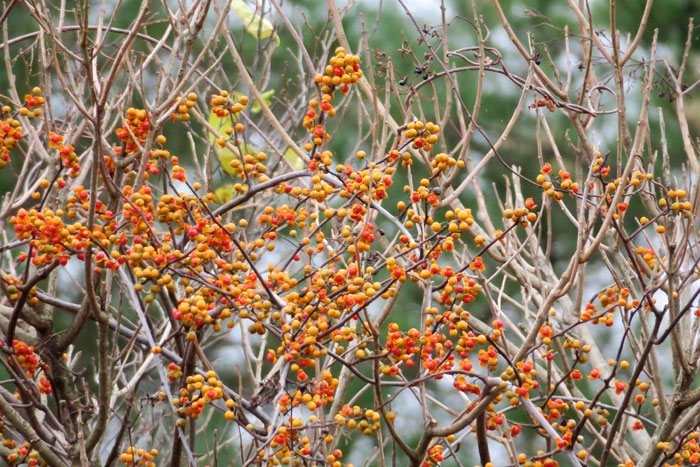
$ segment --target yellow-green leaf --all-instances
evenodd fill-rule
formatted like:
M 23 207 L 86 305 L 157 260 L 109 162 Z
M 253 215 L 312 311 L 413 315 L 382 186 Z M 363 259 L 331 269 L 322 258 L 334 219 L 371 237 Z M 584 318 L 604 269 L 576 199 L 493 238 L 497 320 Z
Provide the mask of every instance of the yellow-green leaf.
M 227 127 L 232 127 L 231 116 L 220 117 L 216 115 L 216 113 L 212 111 L 208 118 L 208 122 L 222 137 L 225 136 L 225 131 Z M 219 137 L 219 136 L 211 131 L 207 132 L 209 142 L 214 145 Z
M 231 0 L 231 8 L 242 21 L 248 33 L 261 40 L 268 38 L 274 33 L 274 28 L 272 24 L 268 19 L 264 19 L 259 15 L 256 14 L 244 0 Z M 278 47 L 280 43 L 280 40 L 277 34 L 274 34 L 273 39 Z
M 271 105 L 271 97 L 275 95 L 275 90 L 274 89 L 263 92 L 261 96 L 268 107 Z M 250 108 L 253 113 L 259 113 L 262 109 L 261 105 L 259 101 L 255 100 Z
M 292 148 L 289 148 L 285 151 L 284 156 L 289 162 L 295 170 L 302 170 L 305 166 L 304 162 L 296 153 Z
M 222 186 L 215 190 L 215 202 L 220 203 L 218 204 L 223 204 L 227 202 L 233 198 L 233 194 L 235 190 L 233 184 L 228 184 Z
M 234 159 L 241 160 L 240 152 L 236 147 L 232 150 L 227 147 L 220 146 L 217 141 L 219 137 L 214 133 L 208 130 L 208 140 L 213 146 L 224 171 L 231 175 L 235 175 L 235 170 L 231 167 L 231 163 Z M 212 111 L 207 121 L 220 135 L 225 136 L 225 129 L 231 126 L 231 116 L 219 117 Z M 255 155 L 257 151 L 249 145 L 243 145 L 244 154 L 251 154 Z

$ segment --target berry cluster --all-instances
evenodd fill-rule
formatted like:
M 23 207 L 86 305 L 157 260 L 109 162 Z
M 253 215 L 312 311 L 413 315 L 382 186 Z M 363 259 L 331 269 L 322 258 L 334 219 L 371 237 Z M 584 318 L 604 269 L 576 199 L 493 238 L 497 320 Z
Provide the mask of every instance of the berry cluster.
M 180 99 L 177 107 L 171 115 L 171 119 L 175 121 L 189 121 L 190 119 L 189 110 L 195 106 L 198 97 L 196 93 L 189 93 L 186 97 L 186 99 Z
M 247 96 L 243 95 L 232 95 L 226 91 L 221 91 L 220 93 L 211 95 L 210 103 L 213 107 L 211 111 L 220 118 L 231 116 L 235 122 L 239 119 L 238 115 L 248 104 L 249 100 Z
M 376 164 L 372 162 L 364 169 L 355 171 L 350 165 L 338 165 L 336 169 L 338 173 L 344 173 L 347 177 L 345 181 L 345 188 L 339 191 L 340 197 L 349 198 L 358 194 L 365 194 L 370 193 L 371 198 L 377 202 L 388 197 L 388 189 L 393 183 L 392 178 L 395 173 L 394 168 L 388 167 L 384 170 L 379 169 Z
M 187 418 L 197 419 L 202 413 L 207 405 L 224 397 L 223 385 L 214 371 L 208 371 L 206 377 L 199 374 L 187 377 L 185 381 L 185 386 L 180 389 L 179 393 L 179 397 L 174 399 L 172 403 L 177 409 L 178 416 L 177 425 L 183 427 L 187 425 Z M 233 401 L 231 400 L 226 402 L 227 408 L 233 407 Z M 178 373 L 171 370 L 171 380 L 173 373 Z
M 293 408 L 304 404 L 309 411 L 314 411 L 321 407 L 325 407 L 329 403 L 333 401 L 334 392 L 338 384 L 338 379 L 333 377 L 332 373 L 325 369 L 321 374 L 321 378 L 311 380 L 300 386 L 292 395 L 284 394 L 279 399 L 280 410 L 285 413 Z
M 23 130 L 19 121 L 9 116 L 6 120 L 0 120 L 0 138 L 1 142 L 0 151 L 0 169 L 4 168 L 10 161 L 10 151 L 15 147 L 22 136 L 22 132 Z M 4 111 L 6 107 L 3 107 L 3 113 L 8 113 Z M 8 112 L 9 112 L 9 107 L 7 107 Z
M 45 103 L 45 99 L 41 96 L 42 90 L 38 87 L 34 87 L 31 94 L 25 94 L 24 99 L 24 106 L 20 107 L 19 114 L 30 119 L 40 117 L 43 113 L 41 109 Z
M 312 142 L 306 143 L 305 148 L 309 152 L 331 138 L 324 126 L 325 118 L 335 116 L 335 110 L 332 103 L 335 91 L 339 86 L 342 94 L 347 94 L 350 88 L 350 84 L 355 83 L 362 77 L 363 73 L 359 66 L 360 60 L 359 56 L 347 55 L 342 47 L 338 47 L 335 51 L 335 56 L 331 58 L 323 73 L 316 74 L 315 81 L 319 86 L 322 95 L 320 104 L 315 98 L 309 102 L 309 107 L 303 119 L 303 126 L 312 134 Z M 327 166 L 331 164 L 331 153 L 325 153 L 325 157 L 322 156 L 323 163 Z M 312 160 L 311 170 L 315 169 L 315 161 Z
M 362 408 L 356 405 L 352 407 L 348 405 L 344 405 L 341 409 L 339 413 L 335 415 L 334 419 L 336 424 L 342 426 L 346 426 L 351 429 L 356 429 L 367 436 L 371 435 L 381 427 L 381 415 L 379 412 L 369 409 L 363 411 Z
M 126 116 L 123 127 L 116 130 L 117 137 L 122 141 L 123 151 L 121 146 L 116 146 L 114 149 L 117 154 L 121 154 L 128 155 L 140 149 L 145 141 L 150 130 L 150 118 L 146 110 L 132 108 L 127 109 Z
M 27 442 L 17 447 L 16 442 L 6 438 L 4 438 L 2 442 L 3 446 L 14 451 L 7 456 L 7 461 L 13 465 L 25 465 L 29 467 L 43 466 L 47 465 L 41 458 L 39 452 L 31 448 L 31 443 Z M 2 425 L 2 430 L 4 433 L 4 425 Z
M 550 164 L 546 163 L 542 168 L 539 175 L 537 176 L 536 181 L 542 188 L 545 192 L 547 196 L 553 198 L 558 201 L 562 200 L 565 192 L 568 192 L 572 196 L 578 193 L 579 187 L 579 183 L 571 181 L 571 176 L 569 172 L 562 170 L 559 171 L 558 178 L 553 178 L 551 175 L 552 169 Z
M 80 169 L 79 158 L 75 151 L 74 146 L 70 145 L 67 146 L 63 144 L 64 137 L 54 132 L 49 132 L 49 148 L 54 148 L 58 151 L 63 167 L 69 170 L 69 175 L 71 178 L 75 178 L 79 175 Z
M 134 467 L 139 466 L 150 467 L 154 467 L 157 465 L 153 462 L 154 458 L 160 453 L 157 449 L 151 449 L 150 451 L 143 449 L 137 449 L 133 446 L 129 446 L 120 456 L 120 461 L 125 464 L 126 467 Z
M 328 95 L 332 98 L 335 91 L 339 86 L 343 94 L 347 94 L 350 88 L 350 84 L 357 83 L 363 75 L 359 65 L 360 61 L 360 56 L 347 54 L 342 46 L 335 49 L 335 55 L 329 59 L 329 63 L 326 67 L 323 74 L 317 74 L 315 78 L 315 82 L 321 85 L 321 94 Z M 320 110 L 326 111 L 330 111 L 332 107 Z
M 37 266 L 49 264 L 56 260 L 62 265 L 66 265 L 72 254 L 78 251 L 83 250 L 92 236 L 88 230 L 79 223 L 66 225 L 62 219 L 65 213 L 62 209 L 55 211 L 45 207 L 42 212 L 32 209 L 28 210 L 20 209 L 15 216 L 10 217 L 10 222 L 13 226 L 18 239 L 30 240 L 32 263 Z M 18 260 L 24 262 L 27 258 L 26 253 L 22 252 Z
M 425 123 L 419 120 L 419 121 L 408 123 L 402 136 L 411 144 L 414 149 L 420 149 L 426 152 L 430 152 L 433 146 L 438 140 L 438 134 L 440 131 L 440 126 L 429 122 Z M 435 173 L 442 172 L 449 166 L 453 166 L 457 164 L 456 160 L 444 154 L 440 154 L 430 163 Z
M 13 340 L 13 346 L 17 361 L 22 369 L 25 371 L 28 377 L 33 378 L 37 377 L 37 370 L 44 370 L 45 366 L 37 357 L 34 351 L 34 346 L 29 346 L 24 342 L 17 340 Z M 39 391 L 43 394 L 50 394 L 52 390 L 51 382 L 43 376 L 39 378 Z
M 530 223 L 534 223 L 537 218 L 537 214 L 528 210 L 536 207 L 532 199 L 533 198 L 528 198 L 525 203 L 528 207 L 509 209 L 504 210 L 503 214 L 504 218 L 509 219 L 513 222 L 518 224 L 522 227 L 527 227 Z

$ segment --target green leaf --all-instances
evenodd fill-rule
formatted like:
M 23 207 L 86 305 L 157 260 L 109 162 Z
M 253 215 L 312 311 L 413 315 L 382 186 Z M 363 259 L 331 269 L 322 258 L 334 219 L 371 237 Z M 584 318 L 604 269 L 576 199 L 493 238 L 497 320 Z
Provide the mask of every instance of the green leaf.
M 235 159 L 242 160 L 240 152 L 236 147 L 232 150 L 227 147 L 221 147 L 217 142 L 218 136 L 214 133 L 208 130 L 207 135 L 209 141 L 213 146 L 223 169 L 227 173 L 234 176 L 236 173 L 230 163 Z M 225 136 L 225 129 L 231 126 L 231 116 L 219 117 L 213 112 L 211 112 L 208 121 L 213 128 L 218 131 L 220 135 Z M 254 155 L 258 153 L 254 148 L 248 145 L 243 145 L 243 149 L 245 153 Z
M 233 184 L 228 184 L 220 187 L 215 190 L 215 201 L 219 204 L 223 204 L 227 202 L 233 198 L 233 194 L 235 190 Z
M 304 169 L 305 165 L 304 161 L 300 158 L 292 148 L 289 148 L 285 151 L 284 156 L 290 163 L 295 170 L 300 170 Z
M 242 21 L 248 33 L 261 40 L 268 38 L 274 33 L 274 28 L 271 22 L 267 19 L 263 19 L 260 15 L 256 15 L 254 11 L 249 7 L 245 0 L 231 0 L 231 8 Z M 274 34 L 273 39 L 278 47 L 280 43 L 280 40 L 277 34 Z
M 275 90 L 274 89 L 263 92 L 261 96 L 268 107 L 271 105 L 271 97 L 275 95 Z M 251 106 L 251 111 L 254 113 L 258 113 L 262 110 L 261 104 L 256 99 Z
M 231 116 L 219 117 L 212 111 L 208 118 L 208 123 L 223 137 L 225 134 L 225 130 L 227 127 L 231 127 Z M 219 136 L 209 130 L 207 133 L 208 140 L 211 144 L 215 144 Z

